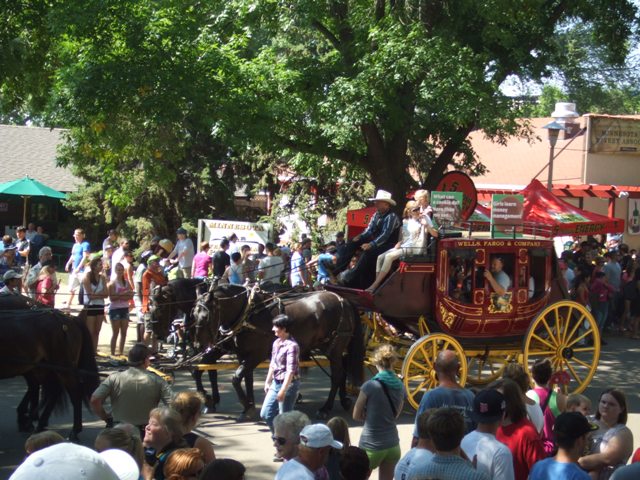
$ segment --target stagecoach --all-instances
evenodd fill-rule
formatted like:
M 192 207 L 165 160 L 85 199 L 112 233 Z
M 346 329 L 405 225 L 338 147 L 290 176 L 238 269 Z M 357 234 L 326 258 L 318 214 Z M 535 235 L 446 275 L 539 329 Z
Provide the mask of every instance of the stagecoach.
M 556 372 L 553 381 L 569 392 L 581 393 L 588 385 L 596 371 L 600 354 L 600 337 L 596 322 L 590 312 L 582 305 L 570 300 L 547 229 L 528 224 L 524 229 L 528 234 L 510 238 L 492 238 L 491 232 L 460 228 L 443 230 L 438 241 L 432 241 L 428 250 L 420 255 L 406 255 L 375 292 L 334 286 L 326 286 L 358 307 L 367 326 L 367 347 L 369 352 L 381 343 L 391 343 L 397 347 L 403 361 L 398 373 L 402 376 L 409 403 L 417 409 L 423 392 L 437 385 L 433 363 L 439 351 L 446 349 L 455 351 L 460 361 L 460 384 L 483 385 L 499 378 L 507 362 L 520 362 L 526 367 L 538 359 L 549 358 Z M 502 295 L 493 291 L 484 275 L 494 257 L 500 257 L 512 286 Z

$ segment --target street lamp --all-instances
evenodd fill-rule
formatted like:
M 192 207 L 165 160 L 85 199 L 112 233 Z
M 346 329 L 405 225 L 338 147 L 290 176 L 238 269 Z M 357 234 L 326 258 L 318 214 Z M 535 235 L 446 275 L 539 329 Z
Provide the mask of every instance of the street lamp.
M 559 136 L 560 130 L 565 131 L 566 129 L 564 126 L 554 120 L 548 124 L 542 127 L 548 131 L 548 137 L 550 148 L 549 160 L 548 167 L 548 171 L 547 190 L 552 191 L 553 168 L 554 154 L 554 150 Z

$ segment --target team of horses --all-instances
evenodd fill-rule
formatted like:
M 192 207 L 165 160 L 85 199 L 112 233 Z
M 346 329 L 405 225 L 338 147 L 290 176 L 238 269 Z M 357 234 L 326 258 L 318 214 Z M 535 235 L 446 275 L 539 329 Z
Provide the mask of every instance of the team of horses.
M 172 322 L 179 310 L 187 315 L 186 328 L 197 347 L 202 353 L 199 363 L 213 364 L 225 355 L 230 354 L 236 357 L 238 365 L 232 377 L 232 384 L 243 409 L 238 420 L 253 419 L 255 415 L 255 401 L 253 383 L 253 372 L 260 363 L 269 359 L 274 338 L 271 320 L 278 314 L 285 313 L 293 320 L 292 335 L 299 345 L 301 359 L 307 360 L 318 352 L 328 358 L 331 387 L 327 400 L 318 411 L 320 417 L 326 417 L 333 407 L 336 394 L 340 396 L 341 405 L 348 410 L 351 403 L 346 391 L 347 375 L 356 386 L 362 382 L 362 367 L 364 359 L 364 342 L 358 313 L 352 305 L 337 295 L 328 291 L 271 293 L 264 292 L 255 287 L 212 282 L 202 295 L 196 295 L 195 280 L 176 279 L 157 289 L 152 296 L 151 318 L 154 333 L 160 338 L 166 338 Z M 213 405 L 220 401 L 216 369 L 210 369 L 209 376 L 212 391 L 211 398 Z M 201 380 L 202 369 L 193 370 L 197 389 L 207 395 Z
M 201 280 L 177 279 L 155 290 L 151 299 L 151 317 L 153 332 L 161 339 L 167 337 L 173 320 L 182 312 L 185 317 L 185 341 L 190 340 L 198 351 L 198 363 L 214 364 L 226 355 L 233 355 L 238 364 L 231 381 L 243 409 L 238 420 L 255 419 L 254 371 L 261 362 L 269 360 L 274 337 L 271 320 L 278 314 L 285 313 L 295 321 L 290 333 L 300 346 L 300 360 L 307 360 L 320 353 L 329 360 L 330 393 L 317 414 L 325 419 L 333 407 L 335 396 L 339 394 L 341 404 L 347 411 L 352 405 L 346 391 L 347 376 L 357 386 L 363 381 L 364 341 L 358 312 L 350 303 L 334 293 L 322 291 L 300 293 L 292 292 L 266 292 L 253 287 L 212 282 L 203 286 Z M 73 424 L 69 438 L 75 441 L 82 430 L 82 404 L 87 406 L 92 393 L 99 384 L 99 375 L 89 331 L 80 315 L 75 317 L 36 303 L 25 296 L 0 296 L 0 345 L 0 379 L 24 377 L 28 388 L 17 409 L 19 431 L 45 430 L 53 410 L 64 409 L 70 400 L 73 409 Z M 214 367 L 208 373 L 212 394 L 208 396 L 213 407 L 220 401 L 217 372 Z M 206 394 L 202 381 L 203 370 L 194 368 L 192 372 L 198 390 Z

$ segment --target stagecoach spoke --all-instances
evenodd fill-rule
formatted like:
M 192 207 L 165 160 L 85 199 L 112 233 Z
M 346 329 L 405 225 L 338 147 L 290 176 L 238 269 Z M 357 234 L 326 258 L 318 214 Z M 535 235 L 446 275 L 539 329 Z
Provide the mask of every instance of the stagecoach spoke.
M 566 345 L 567 349 L 568 348 L 572 346 L 578 342 L 585 338 L 590 334 L 593 333 L 593 329 L 591 328 L 577 338 L 572 341 L 571 343 Z
M 545 345 L 550 348 L 550 349 L 555 351 L 556 346 L 548 342 L 534 333 L 532 336 L 533 339 L 537 339 L 537 340 Z
M 591 367 L 591 365 L 575 357 L 574 356 L 571 360 L 588 369 L 592 368 Z
M 561 343 L 564 344 L 567 338 L 567 334 L 569 330 L 569 325 L 570 327 L 573 311 L 573 306 L 569 306 L 569 309 L 567 315 L 567 324 L 565 329 L 564 329 Z
M 554 343 L 553 345 L 548 343 L 546 344 L 551 348 L 555 348 L 557 345 L 556 339 L 550 328 L 547 323 L 546 318 L 542 318 L 541 322 L 547 331 L 549 335 L 550 339 L 552 339 Z M 536 335 L 534 335 L 538 338 L 542 339 Z
M 555 356 L 557 352 L 553 351 L 530 351 L 528 355 L 531 357 L 534 356 L 549 356 L 547 357 Z
M 567 367 L 571 372 L 574 377 L 578 382 L 580 384 L 582 384 L 583 381 L 577 373 L 571 364 L 565 359 L 565 363 Z
M 574 353 L 577 352 L 595 352 L 595 348 L 593 347 L 584 347 L 580 348 L 572 349 Z
M 413 389 L 411 395 L 414 396 L 424 388 L 431 383 L 432 383 L 430 379 L 427 379 L 425 380 L 419 384 L 417 388 Z
M 555 322 L 555 329 L 557 336 L 556 338 L 555 336 L 556 344 L 556 345 L 560 344 L 562 327 L 559 314 L 560 310 L 559 308 L 558 308 L 554 310 Z
M 564 344 L 571 339 L 582 324 L 585 318 L 586 318 L 584 314 L 579 318 L 579 319 L 572 329 L 570 334 L 564 339 L 563 344 Z

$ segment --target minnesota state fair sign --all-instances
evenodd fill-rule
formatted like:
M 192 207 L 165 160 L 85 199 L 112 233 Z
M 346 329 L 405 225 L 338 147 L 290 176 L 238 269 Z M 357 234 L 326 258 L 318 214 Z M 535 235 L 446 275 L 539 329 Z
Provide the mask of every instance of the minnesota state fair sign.
M 589 152 L 594 153 L 621 154 L 640 155 L 640 119 L 625 118 L 605 116 L 592 116 L 590 120 L 589 137 Z
M 491 221 L 491 230 L 493 238 L 517 238 L 522 236 L 522 222 L 524 195 L 504 194 L 492 194 Z

